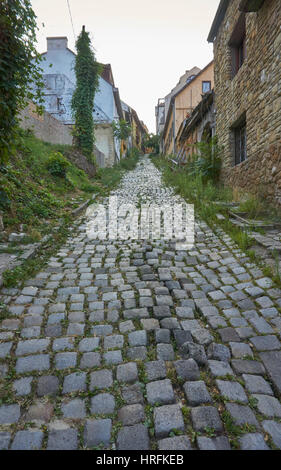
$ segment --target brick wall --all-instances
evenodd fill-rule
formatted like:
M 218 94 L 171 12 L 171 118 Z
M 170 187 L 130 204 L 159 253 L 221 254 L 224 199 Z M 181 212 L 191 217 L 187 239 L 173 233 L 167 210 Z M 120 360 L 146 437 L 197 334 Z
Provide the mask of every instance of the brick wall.
M 247 57 L 236 76 L 232 79 L 231 50 L 228 44 L 241 13 L 238 9 L 241 0 L 234 0 L 230 3 L 214 43 L 215 69 L 215 85 L 217 116 L 217 132 L 219 143 L 224 146 L 222 179 L 232 186 L 241 190 L 260 194 L 277 203 L 281 203 L 281 70 L 280 66 L 281 56 L 281 0 L 266 0 L 258 13 L 246 13 L 246 43 Z M 234 166 L 233 132 L 231 128 L 244 112 L 246 116 L 247 142 L 247 160 Z

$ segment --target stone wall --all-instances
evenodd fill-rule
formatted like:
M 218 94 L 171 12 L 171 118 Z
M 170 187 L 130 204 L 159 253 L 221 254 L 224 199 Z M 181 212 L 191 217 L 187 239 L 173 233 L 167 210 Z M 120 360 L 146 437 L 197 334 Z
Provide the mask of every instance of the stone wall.
M 24 110 L 20 112 L 19 117 L 21 121 L 20 125 L 24 130 L 31 129 L 34 133 L 37 138 L 50 143 L 55 144 L 59 144 L 72 145 L 72 141 L 71 128 L 65 125 L 60 122 L 55 118 L 46 112 L 41 116 L 36 113 L 36 109 L 34 103 L 30 103 Z
M 281 71 L 280 64 L 281 58 L 281 0 L 267 0 L 257 13 L 246 13 L 246 43 L 247 57 L 236 75 L 232 79 L 231 50 L 228 44 L 241 13 L 238 9 L 241 0 L 234 0 L 229 3 L 227 11 L 214 43 L 215 69 L 215 85 L 217 116 L 216 126 L 219 143 L 224 145 L 222 179 L 233 187 L 239 190 L 257 193 L 275 202 L 281 203 Z M 247 143 L 247 160 L 234 166 L 233 132 L 231 128 L 244 113 L 246 114 Z

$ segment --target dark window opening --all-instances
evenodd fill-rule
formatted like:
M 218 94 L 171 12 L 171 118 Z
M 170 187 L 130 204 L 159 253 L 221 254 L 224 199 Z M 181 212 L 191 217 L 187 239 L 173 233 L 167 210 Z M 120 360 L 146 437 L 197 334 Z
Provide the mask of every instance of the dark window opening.
M 207 93 L 211 91 L 211 81 L 202 81 L 202 91 L 203 95 L 205 93 Z
M 234 129 L 235 151 L 235 165 L 237 165 L 241 163 L 247 159 L 247 140 L 246 125 L 246 121 L 243 121 L 240 125 L 235 128 Z
M 232 77 L 233 79 L 243 64 L 246 58 L 246 23 L 245 14 L 242 14 L 239 19 L 235 27 L 230 40 L 229 45 L 231 50 L 232 70 Z

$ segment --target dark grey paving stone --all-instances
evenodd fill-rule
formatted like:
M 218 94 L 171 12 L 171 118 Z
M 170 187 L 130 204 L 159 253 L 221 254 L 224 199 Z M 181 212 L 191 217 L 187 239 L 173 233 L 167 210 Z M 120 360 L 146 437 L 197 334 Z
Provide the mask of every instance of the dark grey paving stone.
M 263 318 L 259 317 L 258 319 L 253 318 L 249 320 L 252 325 L 258 332 L 259 333 L 263 334 L 267 334 L 274 333 L 274 331 L 267 321 Z
M 185 330 L 175 329 L 174 331 L 173 329 L 173 334 L 178 348 L 179 348 L 186 342 L 192 342 L 193 340 L 190 331 Z
M 227 327 L 229 328 L 223 328 L 219 330 L 219 333 L 222 341 L 226 343 L 229 342 L 240 342 L 241 340 L 235 329 L 233 328 Z
M 168 329 L 172 330 L 181 329 L 180 323 L 179 322 L 176 318 L 172 317 L 168 318 L 164 318 L 160 320 L 160 322 L 161 328 Z
M 123 400 L 128 404 L 134 404 L 143 403 L 144 401 L 143 394 L 143 390 L 141 384 L 137 383 L 137 384 L 130 385 L 125 387 L 123 387 L 121 392 Z
M 147 344 L 147 332 L 144 330 L 139 330 L 130 333 L 129 332 L 128 339 L 130 346 L 134 347 L 135 346 L 146 346 Z
M 157 329 L 159 330 L 155 330 L 155 339 L 156 343 L 170 343 L 171 340 L 170 335 L 170 330 L 168 329 Z
M 268 374 L 274 386 L 274 387 L 279 394 L 281 394 L 281 351 L 273 351 L 271 352 L 263 352 L 259 354 Z
M 107 449 L 110 445 L 111 433 L 112 427 L 112 423 L 111 419 L 98 419 L 96 420 L 87 420 L 84 431 L 84 445 L 88 448 L 93 448 L 98 446 L 102 446 Z
M 228 347 L 222 344 L 217 343 L 213 343 L 209 345 L 207 352 L 208 359 L 217 360 L 225 362 L 229 362 L 231 357 L 230 351 Z
M 13 388 L 17 396 L 25 396 L 31 393 L 31 386 L 33 379 L 33 377 L 24 377 L 24 378 L 17 380 L 13 383 Z
M 202 406 L 191 409 L 191 417 L 193 425 L 195 431 L 204 432 L 206 427 L 214 429 L 214 431 L 219 432 L 223 432 L 223 425 L 219 415 L 218 411 L 215 407 L 209 406 Z
M 157 352 L 157 359 L 160 360 L 169 361 L 173 361 L 175 356 L 174 350 L 172 345 L 170 344 L 166 344 L 162 343 L 156 345 L 158 346 L 156 348 Z
M 10 351 L 12 347 L 13 343 L 11 342 L 5 342 L 1 344 L 0 345 L 0 358 L 3 359 L 7 357 L 10 353 Z
M 138 379 L 138 371 L 136 363 L 132 362 L 124 364 L 118 365 L 117 370 L 117 380 L 121 382 L 131 383 L 137 381 Z
M 133 426 L 127 426 L 122 429 L 118 432 L 117 439 L 117 450 L 150 450 L 150 443 L 149 438 L 148 431 L 147 427 L 142 424 L 137 424 Z
M 213 341 L 213 337 L 209 331 L 207 329 L 203 328 L 199 328 L 197 329 L 192 331 L 191 333 L 193 338 L 195 342 L 199 343 L 201 345 L 208 346 Z
M 277 337 L 273 335 L 269 335 L 267 336 L 259 336 L 253 337 L 252 336 L 251 341 L 255 347 L 258 351 L 263 351 L 280 350 L 281 348 L 281 344 Z
M 100 353 L 96 352 L 87 352 L 83 354 L 80 363 L 80 368 L 84 369 L 91 368 L 95 367 L 100 366 L 101 362 L 101 357 Z
M 77 353 L 75 352 L 65 352 L 61 353 L 57 353 L 55 357 L 55 367 L 60 370 L 71 368 L 76 366 L 77 357 Z
M 115 335 L 111 336 L 106 336 L 104 339 L 104 349 L 122 348 L 124 343 L 124 339 L 123 335 Z
M 262 424 L 264 431 L 270 435 L 272 440 L 276 447 L 280 448 L 281 450 L 281 423 L 274 421 L 270 420 L 266 420 L 262 422 Z
M 250 347 L 247 343 L 243 343 L 231 342 L 229 344 L 231 349 L 232 355 L 235 359 L 236 358 L 253 357 L 253 353 L 251 348 Z
M 77 391 L 85 391 L 86 389 L 86 373 L 80 372 L 75 372 L 75 373 L 68 375 L 64 378 L 63 389 L 62 393 L 65 394 Z
M 53 351 L 59 351 L 70 350 L 74 350 L 75 348 L 75 340 L 74 338 L 62 337 L 60 338 L 56 338 L 53 342 Z
M 179 360 L 174 362 L 174 364 L 177 374 L 178 378 L 180 378 L 184 380 L 188 380 L 193 381 L 198 380 L 200 377 L 200 371 L 198 366 L 195 360 L 193 359 L 189 359 L 185 360 Z
M 50 367 L 50 362 L 49 355 L 47 354 L 40 354 L 42 355 L 37 355 L 21 357 L 17 359 L 16 368 L 16 372 L 19 374 L 27 372 L 38 371 L 48 370 Z
M 187 436 L 174 436 L 176 437 L 162 439 L 162 440 L 158 441 L 158 450 L 191 450 L 192 448 L 189 440 Z
M 118 420 L 121 421 L 124 426 L 129 426 L 137 424 L 143 422 L 145 419 L 144 407 L 140 404 L 131 404 L 133 405 L 128 405 L 121 408 L 118 412 Z
M 267 445 L 262 434 L 258 433 L 250 433 L 244 435 L 239 439 L 240 447 L 241 450 L 253 451 L 254 450 L 270 450 L 270 449 Z
M 182 413 L 179 405 L 175 404 L 176 405 L 167 405 L 155 408 L 154 411 L 154 418 L 155 434 L 156 438 L 168 437 L 172 430 L 177 430 L 184 431 L 184 423 Z
M 62 329 L 61 325 L 56 324 L 54 325 L 49 325 L 45 327 L 45 336 L 48 337 L 58 337 L 62 335 Z
M 111 414 L 114 412 L 115 408 L 115 400 L 113 396 L 111 394 L 107 393 L 104 393 L 96 395 L 95 396 L 91 398 L 91 413 L 95 415 L 101 414 L 108 415 L 106 414 Z
M 101 389 L 110 388 L 113 384 L 113 378 L 112 371 L 106 369 L 102 369 L 91 373 L 90 376 L 90 389 L 91 391 L 95 389 Z
M 166 378 L 166 374 L 167 376 L 165 361 L 160 360 L 158 361 L 151 361 L 144 364 L 147 378 L 148 380 L 149 381 Z
M 211 403 L 212 401 L 211 397 L 208 391 L 204 381 L 196 381 L 192 382 L 186 382 L 183 386 L 188 405 L 191 406 L 197 406 L 208 403 Z
M 86 414 L 85 404 L 84 400 L 77 398 L 64 403 L 61 405 L 61 409 L 64 418 L 79 419 L 85 418 Z
M 67 429 L 57 430 L 50 430 L 48 437 L 47 450 L 76 450 L 78 446 L 78 430 L 71 428 Z
M 36 431 L 24 430 L 22 431 L 18 431 L 15 435 L 13 442 L 11 446 L 11 450 L 40 450 L 41 448 L 44 434 L 40 431 Z
M 16 404 L 11 404 L 13 405 L 4 405 L 0 406 L 0 424 L 11 424 L 15 423 L 19 420 L 20 416 L 20 406 Z
M 241 405 L 234 403 L 226 403 L 226 410 L 230 413 L 235 424 L 240 426 L 246 424 L 255 425 L 253 426 L 258 426 L 258 423 L 254 413 L 253 412 L 250 407 Z
M 132 320 L 144 318 L 149 318 L 149 313 L 147 308 L 143 307 L 144 308 L 135 308 L 126 310 L 125 309 L 123 313 L 124 319 L 128 320 Z
M 103 357 L 106 365 L 114 365 L 121 364 L 123 361 L 122 352 L 119 350 L 115 351 L 115 350 L 113 351 L 109 351 L 104 353 Z
M 137 347 L 132 347 L 127 349 L 127 355 L 130 360 L 146 360 L 147 354 L 147 350 L 145 346 L 139 346 Z
M 252 393 L 271 395 L 272 396 L 274 395 L 271 387 L 267 381 L 262 377 L 257 375 L 243 374 L 242 377 L 245 383 L 245 386 L 248 391 Z
M 112 325 L 97 325 L 92 328 L 91 333 L 94 336 L 102 337 L 104 336 L 111 335 L 113 331 L 113 329 Z
M 230 444 L 228 438 L 224 436 L 219 436 L 215 438 L 209 438 L 202 436 L 198 436 L 197 439 L 197 444 L 199 449 L 207 451 L 212 450 L 222 451 L 223 450 L 231 450 Z
M 8 432 L 0 432 L 0 450 L 6 450 L 8 449 L 11 437 L 11 434 Z
M 241 326 L 243 327 L 236 328 L 236 331 L 241 339 L 245 339 L 249 338 L 253 336 L 255 336 L 254 330 L 250 327 L 246 326 L 245 327 Z
M 266 395 L 258 394 L 253 394 L 252 396 L 257 399 L 257 408 L 260 413 L 266 416 L 271 417 L 275 417 L 280 418 L 281 416 L 281 405 L 278 399 L 274 397 Z
M 168 404 L 175 403 L 175 397 L 172 385 L 170 379 L 152 382 L 151 382 L 146 385 L 147 399 L 148 403 L 153 405 L 158 404 Z
M 49 376 L 43 376 L 39 377 L 37 387 L 37 394 L 39 397 L 49 395 L 56 395 L 59 389 L 59 379 L 55 376 L 47 375 Z
M 216 380 L 216 384 L 222 396 L 229 400 L 238 401 L 244 403 L 248 403 L 248 399 L 243 387 L 242 387 L 240 383 L 231 381 L 220 380 Z
M 199 366 L 203 366 L 206 365 L 207 361 L 207 357 L 205 351 L 204 346 L 190 342 L 186 342 L 181 346 L 180 351 L 181 356 L 186 359 L 194 359 Z
M 235 372 L 239 375 L 244 374 L 252 374 L 263 375 L 265 374 L 265 370 L 262 363 L 254 360 L 237 359 L 233 359 L 231 362 L 232 367 Z

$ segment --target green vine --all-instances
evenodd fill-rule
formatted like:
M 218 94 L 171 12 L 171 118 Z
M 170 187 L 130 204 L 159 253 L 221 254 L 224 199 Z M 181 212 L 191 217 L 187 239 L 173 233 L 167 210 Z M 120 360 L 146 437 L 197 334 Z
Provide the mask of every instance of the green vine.
M 40 54 L 35 50 L 37 25 L 36 24 L 36 16 L 31 6 L 31 0 L 1 0 L 0 5 L 0 122 L 0 162 L 7 161 L 10 155 L 14 153 L 16 149 L 16 142 L 18 135 L 18 123 L 17 114 L 21 109 L 25 108 L 29 100 L 33 100 L 37 102 L 37 111 L 42 112 L 42 106 L 43 102 L 42 91 L 44 85 L 42 79 L 42 71 L 39 65 L 41 58 Z
M 76 87 L 72 99 L 72 110 L 75 123 L 74 131 L 75 145 L 88 158 L 92 157 L 95 139 L 94 132 L 94 126 L 93 113 L 95 92 L 97 92 L 99 83 L 99 76 L 101 72 L 101 65 L 96 61 L 94 52 L 92 48 L 89 33 L 85 31 L 84 26 L 76 42 L 77 53 L 75 61 Z
M 132 129 L 130 125 L 128 124 L 126 120 L 122 119 L 117 122 L 115 121 L 112 122 L 113 132 L 114 135 L 117 139 L 122 140 L 126 140 L 131 135 Z

